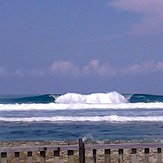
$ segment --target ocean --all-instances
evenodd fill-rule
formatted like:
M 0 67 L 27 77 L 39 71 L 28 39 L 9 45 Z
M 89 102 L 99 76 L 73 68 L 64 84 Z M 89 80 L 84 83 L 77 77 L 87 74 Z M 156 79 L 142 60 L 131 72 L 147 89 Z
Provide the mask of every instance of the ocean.
M 121 94 L 115 91 L 111 92 L 102 93 L 82 94 L 73 93 L 59 94 L 31 95 L 14 95 L 0 96 L 0 141 L 53 141 L 76 140 L 80 138 L 103 141 L 104 140 L 109 140 L 113 141 L 120 140 L 124 140 L 128 141 L 133 140 L 163 140 L 163 95 L 135 94 Z

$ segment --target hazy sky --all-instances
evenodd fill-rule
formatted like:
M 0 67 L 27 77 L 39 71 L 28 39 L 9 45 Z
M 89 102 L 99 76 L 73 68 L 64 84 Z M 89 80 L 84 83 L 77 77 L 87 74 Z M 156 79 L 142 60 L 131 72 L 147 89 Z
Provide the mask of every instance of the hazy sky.
M 102 92 L 117 91 L 121 93 L 142 93 L 163 94 L 163 0 L 70 0 L 0 0 L 0 94 L 53 93 L 57 93 L 76 92 L 81 93 Z

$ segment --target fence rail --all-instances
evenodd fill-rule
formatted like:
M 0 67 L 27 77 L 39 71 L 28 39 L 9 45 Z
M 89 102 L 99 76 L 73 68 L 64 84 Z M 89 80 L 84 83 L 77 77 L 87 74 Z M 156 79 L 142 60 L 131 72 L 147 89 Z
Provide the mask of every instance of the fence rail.
M 79 163 L 83 163 L 87 162 L 85 157 L 87 149 L 92 151 L 92 159 L 93 163 L 97 163 L 97 151 L 100 150 L 104 150 L 103 157 L 104 155 L 104 163 L 116 163 L 111 161 L 112 150 L 117 150 L 118 163 L 124 163 L 124 150 L 126 149 L 130 149 L 131 159 L 130 163 L 136 163 L 138 162 L 137 158 L 138 152 L 136 152 L 140 149 L 143 149 L 144 153 L 144 163 L 150 163 L 150 149 L 156 149 L 156 150 L 155 154 L 157 159 L 157 163 L 162 163 L 162 153 L 163 143 L 129 143 L 109 144 L 88 144 L 83 142 L 82 139 L 79 139 L 79 144 L 71 145 L 54 145 L 36 146 L 16 147 L 0 147 L 0 153 L 1 157 L 0 162 L 3 163 L 7 163 L 8 161 L 8 154 L 13 152 L 14 156 L 14 161 L 15 163 L 19 163 L 20 161 L 20 153 L 24 152 L 27 156 L 27 163 L 32 163 L 33 161 L 33 153 L 35 152 L 39 153 L 40 161 L 40 163 L 46 163 L 46 154 L 49 150 L 53 152 L 53 158 L 52 162 L 57 163 L 61 162 L 60 161 L 60 155 L 61 151 L 67 151 L 68 160 L 66 161 L 69 163 L 73 163 L 75 162 L 74 157 L 74 152 L 77 151 L 78 153 L 78 161 Z

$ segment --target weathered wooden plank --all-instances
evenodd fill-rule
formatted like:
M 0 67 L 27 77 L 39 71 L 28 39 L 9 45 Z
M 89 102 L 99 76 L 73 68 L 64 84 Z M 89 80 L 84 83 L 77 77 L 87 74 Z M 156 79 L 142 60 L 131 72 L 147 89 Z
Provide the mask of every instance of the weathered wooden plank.
M 136 148 L 132 148 L 131 151 L 132 158 L 130 159 L 132 159 L 132 163 L 137 163 L 137 149 Z
M 96 163 L 96 149 L 93 149 L 93 163 Z
M 119 149 L 118 152 L 119 156 L 118 157 L 118 163 L 123 163 L 124 162 L 123 159 L 123 149 Z
M 20 152 L 15 152 L 15 156 L 14 161 L 16 163 L 20 163 Z
M 55 145 L 39 146 L 34 146 L 18 147 L 1 147 L 0 149 L 0 153 L 5 152 L 9 153 L 20 152 L 24 152 L 33 151 L 31 152 L 38 151 L 44 151 L 46 149 L 47 151 L 51 151 L 56 150 L 59 148 L 62 150 L 78 150 L 79 148 L 78 144 L 74 145 Z
M 145 148 L 144 151 L 144 161 L 145 163 L 149 163 L 149 148 Z
M 7 163 L 7 154 L 8 153 L 5 152 L 1 153 L 1 163 Z
M 29 151 L 27 153 L 27 161 L 28 163 L 32 163 L 32 153 L 33 152 Z
M 111 150 L 109 149 L 105 149 L 104 153 L 105 151 L 105 163 L 111 163 Z
M 68 156 L 68 163 L 74 163 L 74 151 L 72 150 L 68 150 L 68 154 L 67 152 Z
M 122 143 L 118 144 L 85 144 L 85 149 L 108 149 L 106 148 L 111 149 L 129 149 L 133 148 L 133 147 L 138 149 L 151 148 L 163 148 L 163 144 L 161 143 Z
M 129 149 L 133 148 L 133 147 L 138 149 L 151 148 L 163 148 L 163 143 L 121 143 L 119 144 L 85 144 L 85 149 L 103 149 Z M 33 151 L 31 152 L 38 151 L 44 151 L 46 147 L 47 152 L 48 151 L 53 151 L 58 149 L 59 147 L 61 151 L 62 150 L 77 150 L 79 149 L 79 145 L 77 144 L 75 145 L 55 145 L 39 146 L 35 146 L 17 147 L 1 147 L 0 149 L 0 153 L 5 152 L 9 153 L 18 152 L 24 152 Z
M 79 163 L 85 163 L 85 145 L 80 137 L 79 142 Z
M 162 160 L 161 151 L 162 153 L 161 148 L 157 148 L 157 163 L 162 163 Z
M 40 151 L 40 163 L 46 163 L 46 152 L 44 151 Z

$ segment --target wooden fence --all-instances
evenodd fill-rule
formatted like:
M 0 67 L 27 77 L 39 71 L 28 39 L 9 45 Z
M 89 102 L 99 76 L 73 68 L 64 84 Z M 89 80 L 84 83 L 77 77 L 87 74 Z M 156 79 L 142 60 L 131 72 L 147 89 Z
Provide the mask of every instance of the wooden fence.
M 112 150 L 117 150 L 117 162 L 120 163 L 126 163 L 124 160 L 124 150 L 128 148 L 131 152 L 130 151 L 131 158 L 130 162 L 133 163 L 139 163 L 137 159 L 137 155 L 138 155 L 137 151 L 140 149 L 143 149 L 143 153 L 144 157 L 143 162 L 146 163 L 150 163 L 150 149 L 156 149 L 155 156 L 156 154 L 156 162 L 158 163 L 162 163 L 162 153 L 163 143 L 133 143 L 128 143 L 108 144 L 96 144 L 88 143 L 88 144 L 83 142 L 82 139 L 79 139 L 79 144 L 71 145 L 56 145 L 36 146 L 15 147 L 0 147 L 1 159 L 0 163 L 7 163 L 8 161 L 8 154 L 13 152 L 14 156 L 14 161 L 12 162 L 19 163 L 20 163 L 20 153 L 23 153 L 22 152 L 27 154 L 27 163 L 32 163 L 33 161 L 33 153 L 38 151 L 40 159 L 39 163 L 45 163 L 46 161 L 46 154 L 49 150 L 53 152 L 53 161 L 51 162 L 58 163 L 60 162 L 60 152 L 63 151 L 67 151 L 67 155 L 68 159 L 66 162 L 70 163 L 74 163 L 75 162 L 74 157 L 74 151 L 78 151 L 79 156 L 78 162 L 81 163 L 86 163 L 87 161 L 85 157 L 87 149 L 92 151 L 92 162 L 95 163 L 97 162 L 97 152 L 98 150 L 102 150 L 104 151 L 103 155 L 104 157 L 103 162 L 106 163 L 116 163 L 111 161 Z

